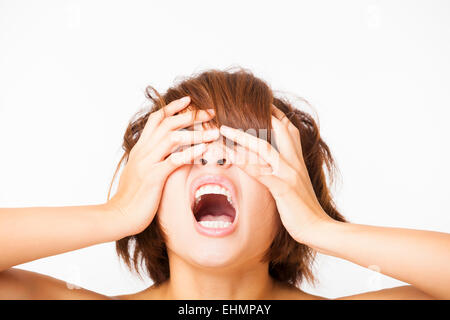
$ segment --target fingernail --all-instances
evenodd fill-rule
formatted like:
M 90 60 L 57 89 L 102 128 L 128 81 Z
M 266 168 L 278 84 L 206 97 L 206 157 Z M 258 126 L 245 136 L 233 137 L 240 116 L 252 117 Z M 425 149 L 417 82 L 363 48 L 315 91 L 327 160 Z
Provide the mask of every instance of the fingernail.
M 180 99 L 181 104 L 182 103 L 185 103 L 189 101 L 190 97 L 188 96 L 186 96 Z
M 215 115 L 215 110 L 213 109 L 204 109 L 203 112 L 207 113 L 209 115 Z

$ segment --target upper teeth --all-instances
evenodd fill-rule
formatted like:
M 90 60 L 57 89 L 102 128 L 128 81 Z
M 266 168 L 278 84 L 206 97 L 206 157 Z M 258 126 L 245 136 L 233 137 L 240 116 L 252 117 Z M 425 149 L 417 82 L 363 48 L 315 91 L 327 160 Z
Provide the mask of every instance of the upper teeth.
M 202 195 L 207 194 L 221 194 L 227 197 L 228 202 L 232 205 L 231 193 L 226 189 L 218 185 L 214 184 L 206 184 L 208 185 L 204 185 L 198 189 L 195 193 L 195 203 L 197 204 L 199 201 Z

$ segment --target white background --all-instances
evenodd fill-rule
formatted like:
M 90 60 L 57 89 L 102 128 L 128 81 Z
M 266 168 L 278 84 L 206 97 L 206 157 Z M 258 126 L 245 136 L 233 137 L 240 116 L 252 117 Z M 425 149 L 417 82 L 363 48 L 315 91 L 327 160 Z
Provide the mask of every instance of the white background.
M 178 77 L 211 68 L 224 68 L 235 65 L 247 68 L 269 83 L 273 89 L 286 91 L 307 98 L 317 111 L 323 138 L 328 143 L 340 169 L 341 179 L 333 190 L 339 208 L 349 220 L 356 223 L 450 232 L 448 193 L 450 153 L 448 148 L 450 95 L 450 2 L 445 1 L 173 1 L 0 1 L 0 207 L 80 205 L 105 202 L 110 179 L 121 154 L 122 135 L 131 116 L 144 105 L 144 87 L 150 83 L 163 93 Z M 47 274 L 98 292 L 110 295 L 129 293 L 143 289 L 151 283 L 132 276 L 118 261 L 112 243 L 107 243 L 28 263 L 17 267 Z M 397 281 L 337 258 L 320 256 L 316 266 L 319 283 L 315 288 L 305 285 L 303 290 L 330 298 L 399 285 Z

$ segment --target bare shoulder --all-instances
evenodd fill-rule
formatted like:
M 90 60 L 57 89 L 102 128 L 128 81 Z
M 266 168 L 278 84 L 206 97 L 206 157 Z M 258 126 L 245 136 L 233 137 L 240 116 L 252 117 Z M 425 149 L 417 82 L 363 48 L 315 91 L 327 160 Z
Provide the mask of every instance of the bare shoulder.
M 436 299 L 411 285 L 402 286 L 367 292 L 336 298 L 336 300 L 423 300 Z M 296 300 L 332 300 L 327 298 L 310 294 L 305 292 L 294 286 L 278 283 L 274 291 L 275 299 Z
M 292 285 L 277 282 L 274 289 L 273 298 L 275 300 L 328 300 L 323 297 L 310 294 L 303 291 L 297 287 Z
M 13 268 L 0 272 L 0 300 L 10 299 L 15 300 L 109 300 L 110 297 L 94 292 L 46 275 L 34 272 Z

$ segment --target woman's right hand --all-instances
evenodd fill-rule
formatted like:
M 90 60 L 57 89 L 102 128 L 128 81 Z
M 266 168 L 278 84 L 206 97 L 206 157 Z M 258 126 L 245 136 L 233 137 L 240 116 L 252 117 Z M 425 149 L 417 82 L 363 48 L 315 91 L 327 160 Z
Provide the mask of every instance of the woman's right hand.
M 174 170 L 183 165 L 191 163 L 205 151 L 205 143 L 218 139 L 219 135 L 218 129 L 201 131 L 177 130 L 202 122 L 211 120 L 214 116 L 214 110 L 212 109 L 198 111 L 196 119 L 194 119 L 194 110 L 175 115 L 174 114 L 186 108 L 189 104 L 191 98 L 187 97 L 172 102 L 158 111 L 151 113 L 138 141 L 130 152 L 128 160 L 122 172 L 116 194 L 105 205 L 113 211 L 116 219 L 119 232 L 123 237 L 140 233 L 151 223 L 159 206 L 162 192 L 166 179 Z M 191 144 L 195 145 L 178 152 L 172 152 L 178 147 L 186 146 Z

